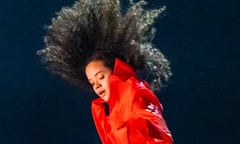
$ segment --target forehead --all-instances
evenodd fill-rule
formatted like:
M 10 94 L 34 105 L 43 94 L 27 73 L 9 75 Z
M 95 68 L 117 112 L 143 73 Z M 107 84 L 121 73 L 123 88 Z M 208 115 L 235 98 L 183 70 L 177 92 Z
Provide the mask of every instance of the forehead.
M 104 66 L 104 62 L 99 60 L 95 61 L 93 61 L 89 62 L 86 66 L 86 72 L 87 70 L 91 70 L 94 69 L 92 70 L 99 69 L 107 68 Z
M 94 76 L 95 76 L 96 73 L 101 72 L 106 72 L 111 71 L 110 68 L 109 68 L 105 66 L 103 61 L 98 60 L 96 61 L 92 61 L 89 63 L 87 65 L 85 69 L 85 74 L 86 72 L 87 77 Z

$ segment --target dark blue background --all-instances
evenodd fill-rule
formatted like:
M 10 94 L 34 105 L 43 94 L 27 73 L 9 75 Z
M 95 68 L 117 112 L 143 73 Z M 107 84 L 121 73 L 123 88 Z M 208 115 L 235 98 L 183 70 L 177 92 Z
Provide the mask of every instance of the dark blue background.
M 163 18 L 159 18 L 156 24 L 158 30 L 154 42 L 166 55 L 172 63 L 173 76 L 170 85 L 163 92 L 158 95 L 165 107 L 165 111 L 164 115 L 173 134 L 176 144 L 213 144 L 240 143 L 239 132 L 240 127 L 239 116 L 239 94 L 238 90 L 240 69 L 238 58 L 239 58 L 240 6 L 239 2 L 235 1 L 200 0 L 196 1 L 188 0 L 181 1 L 177 0 L 149 0 L 149 7 L 153 7 L 161 4 L 166 4 L 168 8 L 166 14 Z M 1 0 L 0 7 L 0 116 L 0 144 L 78 144 L 83 143 L 96 144 L 100 142 L 91 118 L 90 109 L 90 103 L 93 95 L 81 91 L 46 71 L 35 54 L 36 50 L 43 48 L 44 25 L 49 25 L 51 17 L 55 16 L 55 12 L 60 10 L 61 6 L 71 6 L 74 0 L 66 0 L 62 1 L 52 0 Z M 126 8 L 126 0 L 123 3 L 123 8 Z

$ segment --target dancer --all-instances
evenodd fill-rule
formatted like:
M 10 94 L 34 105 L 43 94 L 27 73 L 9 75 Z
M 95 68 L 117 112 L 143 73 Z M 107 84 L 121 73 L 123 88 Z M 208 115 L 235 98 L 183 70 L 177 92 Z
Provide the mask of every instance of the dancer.
M 163 109 L 162 105 L 154 93 L 154 91 L 159 91 L 168 80 L 171 75 L 169 62 L 161 52 L 161 51 L 153 46 L 152 41 L 155 31 L 153 27 L 154 19 L 165 10 L 164 6 L 158 9 L 146 10 L 142 7 L 147 3 L 143 0 L 136 3 L 131 2 L 131 5 L 126 14 L 121 14 L 120 4 L 119 0 L 79 0 L 71 7 L 64 7 L 52 20 L 52 24 L 47 27 L 47 33 L 44 40 L 46 47 L 36 52 L 41 56 L 43 62 L 50 71 L 61 76 L 65 80 L 81 88 L 90 90 L 95 92 L 99 97 L 92 100 L 92 105 L 91 109 L 94 122 L 101 140 L 103 144 L 173 144 L 172 136 L 162 115 Z

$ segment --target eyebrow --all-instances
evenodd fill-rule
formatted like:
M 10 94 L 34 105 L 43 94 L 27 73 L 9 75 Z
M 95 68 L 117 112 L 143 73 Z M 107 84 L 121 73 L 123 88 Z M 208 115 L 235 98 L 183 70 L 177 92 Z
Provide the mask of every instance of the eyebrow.
M 96 76 L 100 73 L 104 71 L 101 70 L 99 71 L 98 72 L 93 75 Z M 88 79 L 89 82 L 91 79 Z
M 104 71 L 98 71 L 97 74 L 96 72 L 94 76 L 96 76 L 100 73 Z

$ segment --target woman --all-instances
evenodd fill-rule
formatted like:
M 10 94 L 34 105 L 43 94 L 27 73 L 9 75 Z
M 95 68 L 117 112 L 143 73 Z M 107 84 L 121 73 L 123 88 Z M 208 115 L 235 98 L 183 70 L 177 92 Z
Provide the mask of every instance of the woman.
M 52 23 L 48 28 L 48 32 L 45 38 L 46 48 L 38 51 L 42 58 L 43 62 L 47 64 L 48 69 L 70 82 L 82 88 L 86 88 L 94 91 L 100 97 L 92 101 L 92 113 L 96 128 L 103 144 L 170 144 L 174 141 L 162 115 L 162 105 L 152 91 L 156 90 L 160 90 L 171 75 L 169 64 L 168 60 L 164 56 L 158 49 L 153 47 L 151 42 L 155 32 L 152 26 L 154 19 L 163 11 L 165 7 L 147 11 L 143 9 L 143 5 L 147 2 L 141 1 L 132 5 L 126 14 L 122 16 L 118 0 L 84 0 L 76 2 L 71 8 L 66 7 L 61 10 L 56 18 L 53 18 Z M 141 80 L 141 75 L 150 81 L 151 85 L 150 87 L 146 81 Z

